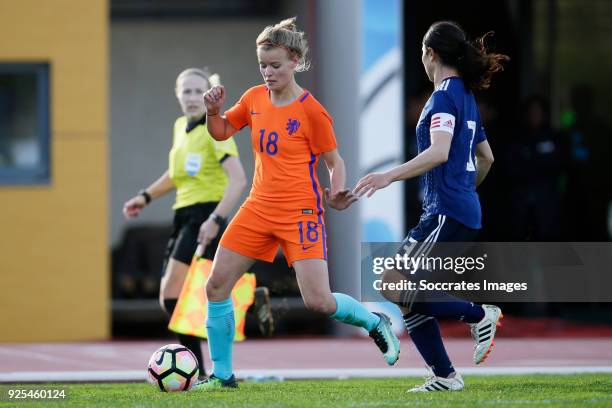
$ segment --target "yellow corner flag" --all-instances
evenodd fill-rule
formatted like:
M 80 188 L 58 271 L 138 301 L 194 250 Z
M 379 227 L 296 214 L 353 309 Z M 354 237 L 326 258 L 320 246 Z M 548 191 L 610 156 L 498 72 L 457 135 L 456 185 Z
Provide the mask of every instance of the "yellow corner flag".
M 192 261 L 173 314 L 168 326 L 169 329 L 177 333 L 207 338 L 207 334 L 205 325 L 207 300 L 205 290 L 205 286 L 212 269 L 212 261 L 204 258 L 194 257 Z M 235 341 L 241 341 L 245 339 L 244 331 L 247 311 L 254 300 L 254 290 L 257 284 L 254 273 L 245 273 L 238 281 L 232 291 L 232 299 L 234 307 L 235 327 Z

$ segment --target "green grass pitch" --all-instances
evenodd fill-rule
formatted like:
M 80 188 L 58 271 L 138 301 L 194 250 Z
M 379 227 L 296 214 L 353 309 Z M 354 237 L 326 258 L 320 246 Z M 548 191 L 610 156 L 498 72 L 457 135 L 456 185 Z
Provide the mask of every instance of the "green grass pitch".
M 241 383 L 238 390 L 222 390 L 205 393 L 188 392 L 167 394 L 160 392 L 146 383 L 19 385 L 1 385 L 2 395 L 0 407 L 19 407 L 36 406 L 69 408 L 74 407 L 213 407 L 217 408 L 232 407 L 257 408 L 293 407 L 297 408 L 332 407 L 401 407 L 424 406 L 447 407 L 515 407 L 535 406 L 558 407 L 612 407 L 612 374 L 585 374 L 581 375 L 466 376 L 466 389 L 460 392 L 446 393 L 412 394 L 405 392 L 408 388 L 422 382 L 422 378 L 366 379 L 310 381 L 290 381 L 271 383 Z M 67 400 L 54 402 L 49 400 L 23 401 L 16 402 L 7 399 L 7 390 L 18 388 L 66 388 Z

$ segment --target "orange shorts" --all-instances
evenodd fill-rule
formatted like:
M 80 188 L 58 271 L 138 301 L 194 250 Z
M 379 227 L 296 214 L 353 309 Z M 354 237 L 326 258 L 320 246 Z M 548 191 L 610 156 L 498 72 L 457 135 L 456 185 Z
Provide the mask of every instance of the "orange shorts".
M 269 262 L 273 261 L 280 246 L 290 267 L 296 261 L 306 259 L 323 259 L 327 261 L 326 234 L 323 216 L 313 212 L 304 214 L 300 213 L 287 214 L 281 217 L 260 213 L 250 206 L 243 205 L 230 223 L 223 235 L 219 245 L 248 257 Z

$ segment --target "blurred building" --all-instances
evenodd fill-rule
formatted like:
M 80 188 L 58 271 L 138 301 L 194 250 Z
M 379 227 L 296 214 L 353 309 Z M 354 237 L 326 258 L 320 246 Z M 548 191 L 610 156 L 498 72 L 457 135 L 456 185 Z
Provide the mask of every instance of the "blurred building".
M 41 2 L 32 0 L 0 2 L 0 132 L 0 272 L 2 284 L 0 342 L 77 340 L 103 338 L 110 335 L 108 253 L 107 249 L 109 157 L 108 134 L 109 125 L 108 106 L 108 40 L 109 30 L 108 3 L 103 0 L 88 1 L 68 0 Z
M 609 240 L 609 212 L 612 189 L 606 168 L 611 139 L 609 122 L 612 60 L 607 42 L 612 36 L 612 3 L 604 0 L 505 0 L 493 7 L 485 0 L 463 2 L 440 0 L 433 8 L 428 2 L 391 0 L 230 0 L 110 0 L 52 0 L 44 2 L 0 0 L 0 224 L 2 228 L 0 273 L 5 294 L 0 301 L 4 316 L 0 341 L 103 339 L 111 334 L 111 311 L 135 312 L 134 319 L 157 313 L 155 295 L 161 266 L 160 249 L 171 221 L 171 196 L 154 203 L 137 222 L 125 223 L 120 212 L 123 202 L 166 170 L 173 121 L 181 114 L 173 93 L 175 77 L 184 67 L 207 67 L 219 73 L 228 90 L 227 105 L 233 103 L 246 88 L 261 83 L 255 56 L 255 37 L 265 26 L 296 14 L 311 43 L 313 70 L 299 76 L 300 83 L 315 94 L 333 116 L 351 185 L 365 173 L 414 157 L 414 118 L 431 90 L 420 61 L 422 36 L 433 21 L 447 19 L 458 21 L 471 37 L 495 30 L 494 48 L 512 58 L 504 74 L 495 79 L 492 91 L 478 95 L 490 142 L 498 158 L 516 147 L 521 101 L 536 93 L 549 101 L 551 131 L 556 135 L 561 153 L 546 186 L 558 193 L 558 234 L 565 240 Z M 419 214 L 419 184 L 413 181 L 383 197 L 377 204 L 355 208 L 339 216 L 329 212 L 332 283 L 337 290 L 358 291 L 358 243 L 363 239 L 398 239 L 416 222 Z M 496 164 L 480 191 L 484 216 L 483 240 L 505 241 L 518 213 L 512 207 L 518 178 L 511 154 L 504 167 Z M 121 269 L 144 278 L 127 303 L 111 303 L 111 292 L 126 299 L 130 283 L 118 289 Z M 253 160 L 247 131 L 242 131 L 236 138 L 248 177 L 252 174 Z M 288 283 L 277 288 L 279 296 L 296 296 L 291 275 L 284 274 Z M 527 155 L 525 168 L 537 168 L 537 155 Z M 273 285 L 278 276 L 262 274 Z M 281 271 L 281 263 L 265 270 Z M 138 304 L 138 297 L 154 300 Z

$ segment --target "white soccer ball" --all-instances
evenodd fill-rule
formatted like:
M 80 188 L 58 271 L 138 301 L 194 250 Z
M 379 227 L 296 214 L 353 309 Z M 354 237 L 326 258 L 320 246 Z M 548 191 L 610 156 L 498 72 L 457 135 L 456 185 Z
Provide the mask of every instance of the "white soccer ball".
M 196 358 L 192 352 L 184 346 L 177 344 L 170 344 L 162 347 L 155 351 L 148 362 L 147 373 L 147 378 L 148 382 L 160 390 L 166 392 L 184 391 L 189 390 L 198 377 L 199 369 Z

